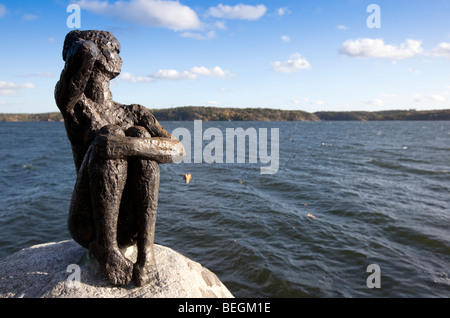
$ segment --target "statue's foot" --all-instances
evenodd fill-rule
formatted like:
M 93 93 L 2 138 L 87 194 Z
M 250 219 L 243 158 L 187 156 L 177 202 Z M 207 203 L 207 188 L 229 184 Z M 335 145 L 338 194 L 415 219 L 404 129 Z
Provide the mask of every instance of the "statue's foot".
M 158 285 L 159 285 L 159 275 L 157 269 L 156 264 L 154 260 L 150 261 L 144 262 L 138 262 L 134 264 L 134 279 L 137 286 L 143 286 L 148 284 L 151 283 Z
M 114 285 L 121 286 L 129 284 L 131 282 L 133 273 L 133 263 L 129 260 L 125 258 L 119 250 L 105 250 L 99 247 L 95 242 L 90 245 L 90 251 L 99 263 L 109 282 Z

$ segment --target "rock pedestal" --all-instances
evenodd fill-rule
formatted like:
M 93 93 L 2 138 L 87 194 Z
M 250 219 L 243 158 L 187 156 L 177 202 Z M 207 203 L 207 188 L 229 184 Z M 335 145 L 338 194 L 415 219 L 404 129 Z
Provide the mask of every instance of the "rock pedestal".
M 55 243 L 50 243 L 33 246 L 20 251 L 0 260 L 0 298 L 22 297 L 27 298 L 233 298 L 233 296 L 215 274 L 201 265 L 178 253 L 169 248 L 155 244 L 154 248 L 159 277 L 159 282 L 151 283 L 142 287 L 136 287 L 133 283 L 124 287 L 116 287 L 109 284 L 104 277 L 97 262 L 89 257 L 88 251 L 71 240 Z M 128 258 L 133 259 L 133 249 L 129 248 L 125 254 Z

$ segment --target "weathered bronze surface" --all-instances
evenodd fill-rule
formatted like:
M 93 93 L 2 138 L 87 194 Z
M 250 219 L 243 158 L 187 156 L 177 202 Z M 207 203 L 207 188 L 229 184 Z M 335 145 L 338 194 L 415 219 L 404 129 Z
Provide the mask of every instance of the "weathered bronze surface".
M 110 32 L 93 30 L 85 31 L 76 30 L 67 34 L 64 44 L 63 55 L 65 65 L 55 89 L 55 101 L 64 118 L 67 135 L 70 140 L 77 174 L 77 178 L 72 197 L 68 220 L 68 228 L 73 239 L 82 246 L 89 249 L 90 253 L 98 260 L 108 280 L 115 285 L 126 285 L 134 278 L 136 285 L 142 286 L 158 278 L 153 248 L 160 176 L 159 165 L 182 159 L 185 154 L 184 146 L 162 127 L 151 113 L 145 107 L 138 105 L 124 105 L 113 101 L 108 82 L 120 74 L 122 63 L 120 56 L 120 43 Z M 137 243 L 138 257 L 134 264 L 122 255 L 119 249 Z

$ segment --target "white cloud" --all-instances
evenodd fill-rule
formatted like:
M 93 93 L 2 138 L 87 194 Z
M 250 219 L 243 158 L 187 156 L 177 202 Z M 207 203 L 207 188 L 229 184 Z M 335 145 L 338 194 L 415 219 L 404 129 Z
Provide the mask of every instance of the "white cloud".
M 294 73 L 304 69 L 308 69 L 312 67 L 311 66 L 309 62 L 299 54 L 298 53 L 291 55 L 291 56 L 289 60 L 285 62 L 281 62 L 279 61 L 271 63 L 272 65 L 272 69 L 275 71 L 286 73 Z
M 321 106 L 325 104 L 325 102 L 321 100 L 318 100 L 312 103 L 315 105 Z
M 423 52 L 422 41 L 409 39 L 404 43 L 399 46 L 385 44 L 384 39 L 379 39 L 361 38 L 363 39 L 351 40 L 344 42 L 340 49 L 340 53 L 351 57 L 372 58 L 386 58 L 394 60 L 398 60 L 415 57 Z
M 440 95 L 433 94 L 424 96 L 422 98 L 422 95 L 418 93 L 416 93 L 412 95 L 414 99 L 415 102 L 422 102 L 424 98 L 425 99 L 431 101 L 438 102 L 442 102 L 446 101 L 446 98 L 444 96 Z
M 190 38 L 198 40 L 206 40 L 211 39 L 216 37 L 216 34 L 214 30 L 208 31 L 205 35 L 200 33 L 188 31 L 184 32 L 181 34 L 180 35 L 181 37 Z
M 187 71 L 180 73 L 176 70 L 159 70 L 150 75 L 152 78 L 156 79 L 169 80 L 173 81 L 186 80 L 192 80 L 197 79 L 197 75 L 194 74 Z
M 25 74 L 17 75 L 22 78 L 37 77 L 51 78 L 55 76 L 55 74 L 51 73 L 42 72 L 39 72 L 35 73 Z
M 277 12 L 279 16 L 283 16 L 284 15 L 289 14 L 292 12 L 286 7 L 282 7 L 278 9 Z
M 111 4 L 107 1 L 89 0 L 81 0 L 76 2 L 81 8 L 94 13 L 114 17 L 126 21 L 146 26 L 168 28 L 176 31 L 201 29 L 202 24 L 194 10 L 189 7 L 182 4 L 178 1 L 144 0 L 117 1 Z
M 0 4 L 0 17 L 3 17 L 8 12 L 5 5 L 4 4 Z
M 209 8 L 209 15 L 218 18 L 230 19 L 253 20 L 258 20 L 266 13 L 267 9 L 264 5 L 258 5 L 254 6 L 248 5 L 240 4 L 233 6 L 226 5 L 220 4 L 218 6 Z
M 290 42 L 291 40 L 291 38 L 287 35 L 283 35 L 282 37 L 281 35 L 281 40 L 284 42 Z
M 152 82 L 155 80 L 150 77 L 146 76 L 135 76 L 128 72 L 123 72 L 120 76 L 119 78 L 124 81 L 134 83 L 147 83 Z
M 156 80 L 169 80 L 173 81 L 190 80 L 194 80 L 198 79 L 198 76 L 214 77 L 225 78 L 230 78 L 234 76 L 231 72 L 224 70 L 217 66 L 212 68 L 208 68 L 203 66 L 196 66 L 186 71 L 180 72 L 176 70 L 172 69 L 159 70 L 147 76 L 135 76 L 130 73 L 126 72 L 122 73 L 119 78 L 123 81 L 134 83 L 148 83 L 153 82 Z
M 432 50 L 431 54 L 434 56 L 440 57 L 441 56 L 450 58 L 450 43 L 446 42 L 441 42 L 437 47 Z
M 17 94 L 20 90 L 24 89 L 28 89 L 35 88 L 35 85 L 32 83 L 15 84 L 15 83 L 3 81 L 0 81 L 0 95 L 13 95 Z
M 379 95 L 384 98 L 395 98 L 396 96 L 395 94 L 386 93 Z
M 375 99 L 368 101 L 365 103 L 371 106 L 375 106 L 377 107 L 382 106 L 384 105 L 384 101 L 380 99 Z
M 220 68 L 220 67 L 217 66 L 213 68 L 199 67 L 193 67 L 189 72 L 196 75 L 209 76 L 226 78 L 227 77 L 232 77 L 232 75 L 229 71 L 225 71 Z
M 227 29 L 226 25 L 224 21 L 216 21 L 214 25 L 215 25 L 216 28 L 221 30 L 225 30 Z
M 341 30 L 348 30 L 349 28 L 347 26 L 343 25 L 338 25 L 337 24 L 336 29 Z
M 303 103 L 307 104 L 305 103 L 308 103 L 308 98 L 303 98 L 302 100 L 298 99 L 293 99 L 292 98 L 291 103 L 298 105 Z
M 445 97 L 444 97 L 440 95 L 429 95 L 425 97 L 428 98 L 430 100 L 438 102 L 444 102 L 446 100 Z
M 55 43 L 56 41 L 56 39 L 52 37 L 49 38 L 45 41 L 48 43 Z

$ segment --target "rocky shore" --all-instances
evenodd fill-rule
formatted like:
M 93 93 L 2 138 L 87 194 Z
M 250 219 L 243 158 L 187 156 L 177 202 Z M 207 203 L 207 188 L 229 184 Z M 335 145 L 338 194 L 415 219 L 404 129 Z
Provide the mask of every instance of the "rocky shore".
M 214 273 L 197 263 L 167 247 L 155 244 L 154 248 L 159 277 L 159 281 L 142 287 L 136 287 L 133 283 L 124 287 L 112 286 L 105 280 L 95 259 L 90 258 L 86 250 L 73 241 L 69 240 L 60 242 L 37 245 L 21 250 L 5 258 L 0 261 L 0 298 L 234 298 L 230 292 Z M 133 260 L 135 248 L 131 247 L 124 251 L 126 257 Z

